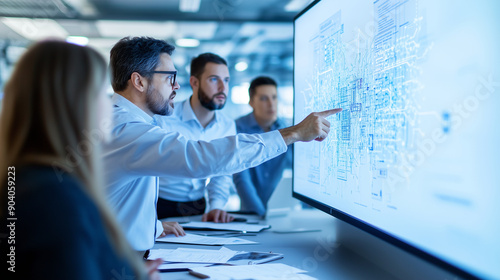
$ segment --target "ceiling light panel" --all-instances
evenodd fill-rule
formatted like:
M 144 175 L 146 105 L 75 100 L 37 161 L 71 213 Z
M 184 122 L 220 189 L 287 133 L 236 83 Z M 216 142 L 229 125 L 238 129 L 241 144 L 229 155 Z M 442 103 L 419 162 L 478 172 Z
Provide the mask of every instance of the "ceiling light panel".
M 180 38 L 175 41 L 175 42 L 177 46 L 182 47 L 198 47 L 200 44 L 199 40 L 191 38 Z
M 53 38 L 65 38 L 68 36 L 68 32 L 54 20 L 46 19 L 13 18 L 5 17 L 0 19 L 3 23 L 22 36 L 29 40 L 35 41 L 50 37 Z
M 120 21 L 104 20 L 96 21 L 96 25 L 102 37 L 111 37 L 120 38 L 128 36 L 147 36 L 157 38 L 170 38 L 177 34 L 177 27 L 176 23 L 170 21 L 166 22 L 138 21 Z
M 290 12 L 296 12 L 300 11 L 305 8 L 308 4 L 312 2 L 311 0 L 290 0 L 290 1 L 284 8 L 285 11 Z
M 195 13 L 199 11 L 201 0 L 180 0 L 179 3 L 179 10 L 182 12 L 188 12 Z

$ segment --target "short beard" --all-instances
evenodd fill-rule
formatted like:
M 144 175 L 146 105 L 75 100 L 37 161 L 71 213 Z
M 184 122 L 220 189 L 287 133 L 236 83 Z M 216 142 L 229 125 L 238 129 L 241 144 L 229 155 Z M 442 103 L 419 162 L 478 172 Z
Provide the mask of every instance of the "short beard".
M 157 90 L 151 85 L 148 89 L 146 93 L 146 103 L 149 110 L 154 114 L 165 116 L 170 116 L 173 112 L 173 103 L 171 107 L 169 103 L 170 97 L 166 102 L 165 100 Z M 171 95 L 176 93 L 173 91 Z
M 227 98 L 226 94 L 222 92 L 220 92 L 216 94 L 210 99 L 208 98 L 207 94 L 203 91 L 201 87 L 199 87 L 198 92 L 198 98 L 202 106 L 207 109 L 211 111 L 218 110 L 222 109 L 225 105 Z M 215 97 L 222 95 L 226 98 L 223 104 L 216 104 L 214 101 Z

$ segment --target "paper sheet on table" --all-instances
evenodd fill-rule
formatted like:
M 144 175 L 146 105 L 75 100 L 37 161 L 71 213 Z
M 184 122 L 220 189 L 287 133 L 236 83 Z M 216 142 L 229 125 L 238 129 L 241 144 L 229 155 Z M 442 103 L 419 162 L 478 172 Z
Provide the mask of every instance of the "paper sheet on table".
M 149 260 L 153 260 L 155 259 L 162 258 L 162 256 L 168 255 L 172 253 L 175 249 L 151 249 L 147 258 Z
M 206 245 L 235 245 L 252 244 L 256 244 L 257 242 L 247 240 L 239 238 L 231 238 L 204 236 L 193 234 L 186 233 L 186 235 L 177 237 L 173 234 L 168 235 L 164 237 L 157 238 L 156 241 L 160 242 L 175 243 L 189 244 Z
M 174 262 L 164 262 L 157 268 L 161 271 L 162 270 L 166 271 L 171 270 L 178 270 L 183 269 L 187 270 L 191 268 L 200 267 L 211 265 L 213 264 L 209 263 L 196 263 Z M 153 260 L 158 258 L 162 258 L 164 255 L 172 253 L 175 249 L 151 249 L 148 258 L 149 260 Z
M 198 263 L 225 263 L 234 256 L 237 252 L 223 247 L 219 250 L 194 249 L 188 248 L 178 248 L 174 250 L 164 249 L 156 249 L 150 250 L 150 254 L 148 259 L 153 259 L 162 258 L 166 262 L 175 262 Z
M 185 263 L 169 262 L 165 262 L 158 267 L 158 270 L 179 270 L 183 269 L 187 270 L 192 268 L 201 267 L 207 266 L 212 264 L 200 263 Z
M 196 222 L 190 221 L 192 222 L 181 224 L 183 228 L 188 229 L 207 229 L 224 230 L 235 231 L 254 232 L 258 232 L 271 227 L 268 225 L 253 224 L 249 224 L 242 222 L 219 223 L 209 222 Z
M 272 280 L 280 280 L 284 279 L 297 280 L 314 280 L 315 278 L 301 273 L 307 272 L 284 264 L 276 263 L 278 264 L 266 264 L 242 266 L 216 266 L 192 268 L 190 273 L 200 277 L 207 276 L 212 279 L 225 280 L 233 279 L 235 280 L 239 279 Z

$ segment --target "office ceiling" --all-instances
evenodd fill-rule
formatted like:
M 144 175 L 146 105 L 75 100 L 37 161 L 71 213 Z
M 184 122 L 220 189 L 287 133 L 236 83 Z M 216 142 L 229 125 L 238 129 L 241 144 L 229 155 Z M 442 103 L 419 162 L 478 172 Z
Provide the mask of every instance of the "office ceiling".
M 292 42 L 293 32 L 292 21 L 294 16 L 311 1 L 305 0 L 139 0 L 0 0 L 0 27 L 0 40 L 9 46 L 26 45 L 30 42 L 48 36 L 64 37 L 69 36 L 83 36 L 89 38 L 89 44 L 99 49 L 107 56 L 112 45 L 119 39 L 125 36 L 151 36 L 175 43 L 177 39 L 186 38 L 199 40 L 200 46 L 190 48 L 178 46 L 175 55 L 176 65 L 183 66 L 189 64 L 190 59 L 200 53 L 210 51 L 225 57 L 231 66 L 243 61 L 248 63 L 247 73 L 235 73 L 236 77 L 254 76 L 262 73 L 272 75 L 281 80 L 291 80 L 293 46 Z M 198 1 L 199 7 L 196 12 L 184 12 L 180 10 L 182 4 L 187 8 L 197 5 Z M 27 21 L 14 21 L 10 17 L 18 17 L 32 19 Z M 55 22 L 46 20 L 47 18 L 55 20 Z M 52 26 L 59 25 L 54 30 Z M 291 78 L 280 77 L 284 75 Z
M 229 21 L 244 22 L 249 21 L 290 22 L 295 14 L 311 1 L 307 0 L 180 0 L 61 0 L 0 0 L 0 15 L 18 17 L 47 17 L 61 19 L 102 19 L 125 20 L 170 20 L 219 21 Z M 195 10 L 188 8 L 196 6 Z M 181 11 L 182 5 L 186 7 Z
M 190 95 L 189 80 L 189 63 L 192 58 L 203 52 L 213 52 L 227 59 L 231 76 L 231 85 L 247 90 L 249 81 L 259 75 L 269 75 L 276 79 L 279 85 L 287 87 L 292 86 L 293 68 L 293 17 L 313 0 L 77 0 L 0 0 L 0 60 L 8 66 L 0 69 L 0 86 L 7 77 L 8 73 L 17 59 L 31 42 L 50 36 L 64 38 L 71 36 L 82 36 L 88 38 L 88 45 L 98 49 L 105 57 L 109 57 L 109 50 L 121 38 L 127 36 L 149 36 L 165 40 L 178 46 L 172 57 L 179 72 L 178 80 L 181 85 L 178 101 Z M 197 39 L 200 44 L 196 47 L 182 47 L 177 40 L 182 38 Z M 247 69 L 240 71 L 235 70 L 235 65 L 240 62 L 247 65 Z M 241 111 L 240 107 L 235 107 L 235 115 Z M 242 96 L 247 95 L 247 91 L 243 89 Z

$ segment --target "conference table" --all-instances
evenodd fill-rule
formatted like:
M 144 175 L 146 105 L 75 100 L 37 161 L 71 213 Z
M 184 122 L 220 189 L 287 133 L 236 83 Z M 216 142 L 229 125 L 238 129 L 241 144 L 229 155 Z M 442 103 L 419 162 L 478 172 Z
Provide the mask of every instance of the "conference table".
M 262 224 L 270 224 L 271 228 L 258 233 L 254 236 L 239 236 L 245 239 L 259 243 L 255 244 L 225 246 L 229 249 L 239 251 L 273 252 L 283 254 L 283 258 L 269 263 L 281 263 L 307 271 L 307 275 L 320 279 L 397 279 L 396 277 L 337 242 L 335 218 L 316 209 L 304 209 L 288 212 L 285 216 L 269 217 L 258 222 Z M 218 250 L 223 246 L 213 246 L 178 244 L 156 242 L 154 249 L 175 249 L 180 247 L 185 248 L 208 249 Z M 200 279 L 190 274 L 186 270 L 176 272 L 161 272 L 161 279 Z M 182 222 L 190 221 L 201 221 L 201 216 L 194 216 L 188 218 L 177 218 L 165 219 L 170 221 L 175 220 Z M 256 221 L 258 217 L 250 215 L 235 215 L 239 217 L 245 217 L 249 221 Z M 197 231 L 186 231 L 192 233 L 213 233 L 213 231 Z M 304 229 L 304 232 L 293 232 L 294 229 Z

